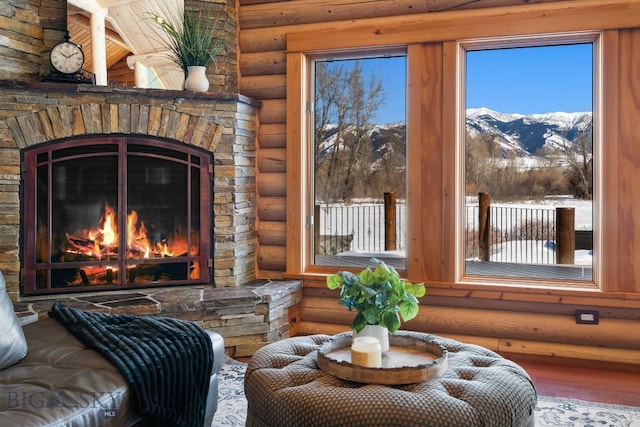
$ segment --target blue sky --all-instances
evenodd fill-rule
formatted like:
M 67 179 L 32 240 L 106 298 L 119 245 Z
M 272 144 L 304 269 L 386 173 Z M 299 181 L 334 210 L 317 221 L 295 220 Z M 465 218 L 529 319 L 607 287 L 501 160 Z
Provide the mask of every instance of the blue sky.
M 372 74 L 384 84 L 385 102 L 377 111 L 375 117 L 375 123 L 387 123 L 399 121 L 404 121 L 406 117 L 406 57 L 393 57 L 391 58 L 383 58 L 361 61 L 365 81 L 367 81 Z
M 592 87 L 593 83 L 592 66 L 593 61 L 592 44 L 583 44 L 526 48 L 495 49 L 467 52 L 466 63 L 466 96 L 467 108 L 486 107 L 499 112 L 527 114 L 556 112 L 577 112 L 592 111 Z M 383 82 L 386 102 L 376 112 L 375 123 L 385 123 L 405 120 L 406 112 L 406 57 L 401 57 L 360 60 L 366 82 L 372 75 Z
M 563 111 L 568 112 L 592 111 L 592 44 L 572 45 L 471 51 L 467 53 L 467 108 L 486 107 L 500 112 L 527 114 Z M 404 120 L 406 112 L 406 70 L 404 57 L 360 60 L 367 81 L 369 76 L 374 75 L 383 82 L 386 96 L 385 103 L 377 112 L 375 122 L 382 123 Z
M 592 44 L 575 45 L 553 46 L 530 48 L 499 49 L 467 52 L 467 108 L 486 107 L 499 112 L 525 114 L 555 112 L 575 112 L 592 111 Z

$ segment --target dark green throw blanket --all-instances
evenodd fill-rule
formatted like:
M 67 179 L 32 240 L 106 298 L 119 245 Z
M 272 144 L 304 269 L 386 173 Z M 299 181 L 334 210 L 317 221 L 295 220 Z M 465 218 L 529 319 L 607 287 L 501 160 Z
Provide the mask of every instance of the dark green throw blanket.
M 175 319 L 87 312 L 55 303 L 49 314 L 63 325 L 86 346 L 100 353 L 119 369 L 129 386 L 134 406 L 141 414 L 156 418 L 154 426 L 203 426 L 213 360 L 213 353 L 211 341 L 206 332 L 195 323 Z

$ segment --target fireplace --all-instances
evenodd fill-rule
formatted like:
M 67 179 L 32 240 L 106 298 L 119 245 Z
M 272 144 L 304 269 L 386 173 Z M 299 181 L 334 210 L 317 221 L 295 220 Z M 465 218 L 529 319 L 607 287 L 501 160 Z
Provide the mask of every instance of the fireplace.
M 211 280 L 211 193 L 212 153 L 194 147 L 151 137 L 127 136 L 92 136 L 39 145 L 23 151 L 22 199 L 23 203 L 22 239 L 25 295 L 206 283 Z

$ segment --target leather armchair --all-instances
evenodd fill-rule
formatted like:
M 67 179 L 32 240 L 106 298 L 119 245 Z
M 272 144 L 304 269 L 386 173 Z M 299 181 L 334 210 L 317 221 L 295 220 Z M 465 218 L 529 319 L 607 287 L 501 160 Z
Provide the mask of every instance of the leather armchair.
M 125 380 L 117 369 L 98 353 L 88 348 L 72 335 L 56 319 L 46 318 L 22 327 L 28 348 L 26 357 L 0 371 L 0 426 L 44 426 L 89 427 L 152 425 L 133 409 L 130 399 L 130 393 Z M 212 331 L 208 331 L 214 351 L 214 364 L 211 375 L 204 426 L 210 427 L 218 402 L 218 372 L 225 359 L 223 337 Z M 0 328 L 7 318 L 16 317 L 11 306 L 11 314 L 0 306 Z M 0 273 L 0 293 L 5 296 L 4 281 Z

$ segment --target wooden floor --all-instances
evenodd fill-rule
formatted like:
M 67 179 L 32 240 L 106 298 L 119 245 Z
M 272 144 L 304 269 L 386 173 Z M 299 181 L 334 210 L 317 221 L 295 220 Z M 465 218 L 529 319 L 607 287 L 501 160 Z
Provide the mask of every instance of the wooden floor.
M 534 356 L 528 356 L 509 354 L 503 354 L 503 356 L 516 362 L 528 372 L 534 383 L 539 395 L 570 398 L 614 404 L 640 407 L 640 365 L 625 365 Z
M 625 365 L 534 356 L 528 356 L 512 354 L 503 354 L 503 356 L 516 362 L 526 370 L 532 379 L 539 395 L 555 397 L 573 398 L 583 400 L 614 404 L 640 407 L 640 365 Z M 248 362 L 251 358 L 240 358 L 244 362 Z

